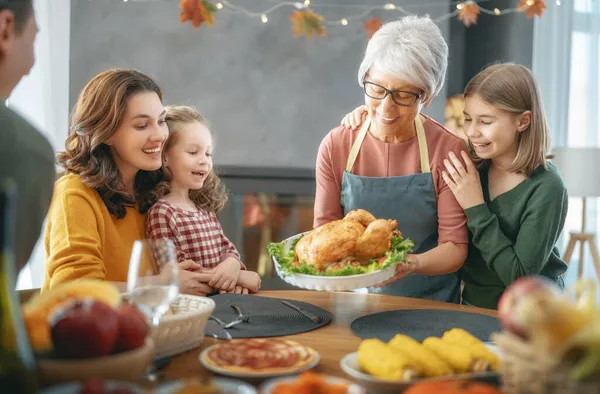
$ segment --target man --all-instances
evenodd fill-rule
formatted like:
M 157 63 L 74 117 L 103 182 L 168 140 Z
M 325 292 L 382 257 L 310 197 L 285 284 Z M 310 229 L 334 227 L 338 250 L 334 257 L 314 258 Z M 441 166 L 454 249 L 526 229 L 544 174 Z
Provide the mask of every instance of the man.
M 25 266 L 41 232 L 41 227 L 51 201 L 55 176 L 55 163 L 54 152 L 47 139 L 21 117 L 6 107 L 6 100 L 23 76 L 28 74 L 34 63 L 34 42 L 37 32 L 32 0 L 0 0 L 0 180 L 11 178 L 16 182 L 18 195 L 16 218 L 15 251 L 18 272 Z

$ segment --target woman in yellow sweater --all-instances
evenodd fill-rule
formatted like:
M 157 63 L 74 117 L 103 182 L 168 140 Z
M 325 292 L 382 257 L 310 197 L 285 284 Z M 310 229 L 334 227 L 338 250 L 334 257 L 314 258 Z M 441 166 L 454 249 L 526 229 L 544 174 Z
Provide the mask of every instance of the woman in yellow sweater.
M 149 207 L 144 204 L 146 194 L 152 190 L 159 179 L 156 171 L 161 167 L 161 152 L 168 134 L 161 90 L 151 78 L 135 70 L 114 69 L 98 74 L 84 87 L 72 112 L 71 131 L 65 145 L 66 150 L 58 155 L 58 163 L 65 171 L 62 177 L 56 182 L 53 199 L 48 213 L 45 236 L 45 245 L 47 261 L 44 290 L 66 281 L 84 278 L 93 278 L 116 282 L 126 282 L 130 254 L 134 240 L 145 238 L 145 213 Z M 204 295 L 214 291 L 206 283 L 205 275 L 186 271 L 188 261 L 180 264 L 180 290 L 185 293 Z

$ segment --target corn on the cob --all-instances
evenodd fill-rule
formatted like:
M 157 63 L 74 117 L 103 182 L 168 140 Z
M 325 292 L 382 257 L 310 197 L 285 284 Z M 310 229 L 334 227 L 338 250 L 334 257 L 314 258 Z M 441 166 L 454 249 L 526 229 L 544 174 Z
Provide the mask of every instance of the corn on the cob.
M 483 343 L 478 339 L 465 330 L 458 328 L 454 328 L 445 332 L 442 337 L 443 341 L 456 342 L 465 346 L 478 345 Z
M 470 371 L 473 359 L 471 354 L 465 346 L 461 346 L 455 343 L 444 341 L 437 337 L 429 337 L 423 341 L 423 345 L 428 349 L 434 353 L 440 358 L 450 365 L 453 370 L 457 373 L 465 373 Z
M 366 339 L 361 342 L 358 351 L 358 362 L 360 367 L 366 372 L 374 376 L 389 379 L 401 381 L 407 381 L 413 378 L 421 375 L 421 373 L 416 367 L 414 361 L 395 352 L 383 342 L 377 339 Z
M 455 328 L 444 333 L 442 340 L 462 345 L 468 348 L 471 353 L 473 358 L 486 361 L 490 364 L 492 370 L 497 371 L 499 367 L 500 362 L 495 353 L 490 350 L 478 339 L 463 329 Z
M 419 369 L 423 371 L 426 376 L 432 377 L 448 375 L 452 374 L 452 369 L 448 364 L 434 353 L 429 350 L 422 344 L 410 337 L 402 334 L 397 334 L 389 343 L 388 345 L 399 353 L 413 360 Z

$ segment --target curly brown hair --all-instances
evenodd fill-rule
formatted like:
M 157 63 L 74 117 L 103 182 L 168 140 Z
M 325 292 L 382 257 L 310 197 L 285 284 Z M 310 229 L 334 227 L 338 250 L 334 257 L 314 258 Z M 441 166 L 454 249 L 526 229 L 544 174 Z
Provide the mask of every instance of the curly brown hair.
M 228 199 L 226 188 L 217 175 L 213 167 L 211 171 L 208 175 L 203 185 L 200 189 L 189 191 L 189 197 L 198 209 L 217 214 L 222 210 Z M 196 122 L 206 125 L 206 122 L 197 109 L 189 106 L 168 106 L 166 120 L 169 131 L 169 136 L 166 142 L 162 153 L 164 162 L 164 158 L 169 149 L 177 143 L 178 137 L 178 133 L 187 125 L 191 123 Z M 153 204 L 161 198 L 170 193 L 170 183 L 172 176 L 167 168 L 163 164 L 161 171 L 163 179 L 148 196 L 147 204 Z
M 80 176 L 84 184 L 96 190 L 104 202 L 109 212 L 119 218 L 123 218 L 126 213 L 126 206 L 136 206 L 142 214 L 151 207 L 145 202 L 145 197 L 161 179 L 159 171 L 138 171 L 135 180 L 135 196 L 129 195 L 123 188 L 120 171 L 106 142 L 116 131 L 123 118 L 128 100 L 131 96 L 144 92 L 155 92 L 162 102 L 162 91 L 153 79 L 137 70 L 129 69 L 112 69 L 100 73 L 88 82 L 81 92 L 71 114 L 70 134 L 65 143 L 65 151 L 57 155 L 58 164 L 64 169 L 63 175 L 67 173 L 74 173 Z

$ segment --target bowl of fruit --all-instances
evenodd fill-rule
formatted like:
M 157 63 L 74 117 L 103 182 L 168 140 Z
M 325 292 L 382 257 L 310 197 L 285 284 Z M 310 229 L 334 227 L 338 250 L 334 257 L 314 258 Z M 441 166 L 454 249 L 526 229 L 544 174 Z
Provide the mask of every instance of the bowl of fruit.
M 519 394 L 583 394 L 600 392 L 600 308 L 597 304 L 596 285 L 593 281 L 578 281 L 563 291 L 553 282 L 539 276 L 526 276 L 514 282 L 505 290 L 498 304 L 498 311 L 504 330 L 493 335 L 494 341 L 503 355 L 501 365 L 503 388 L 506 393 Z
M 123 301 L 117 288 L 108 282 L 86 280 L 63 284 L 43 293 L 29 301 L 23 308 L 23 316 L 32 347 L 35 353 L 39 373 L 44 384 L 52 384 L 90 379 L 105 379 L 138 382 L 142 379 L 146 368 L 154 357 L 154 343 L 150 335 L 150 328 L 146 316 L 134 306 Z

